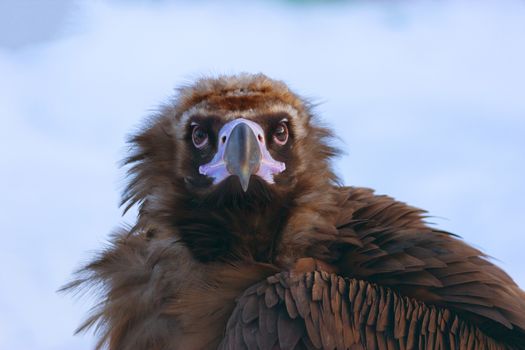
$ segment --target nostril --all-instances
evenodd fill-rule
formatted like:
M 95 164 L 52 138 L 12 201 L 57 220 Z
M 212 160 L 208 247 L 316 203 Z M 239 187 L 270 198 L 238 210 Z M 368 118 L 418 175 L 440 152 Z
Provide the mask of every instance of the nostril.
M 224 143 L 226 142 L 226 136 L 225 135 L 221 137 L 223 138 L 221 139 L 223 144 Z
M 262 135 L 260 134 L 258 134 L 258 138 L 259 142 L 261 142 L 262 144 L 263 140 Z

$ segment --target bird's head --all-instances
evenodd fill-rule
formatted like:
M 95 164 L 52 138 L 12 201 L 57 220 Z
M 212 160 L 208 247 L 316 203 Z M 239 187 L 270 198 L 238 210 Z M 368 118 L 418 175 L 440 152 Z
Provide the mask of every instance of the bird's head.
M 293 201 L 312 190 L 318 192 L 337 181 L 330 167 L 330 159 L 337 151 L 329 145 L 330 131 L 316 124 L 309 103 L 292 93 L 284 83 L 270 79 L 262 74 L 254 75 L 243 74 L 202 79 L 179 89 L 176 97 L 153 116 L 145 128 L 131 139 L 133 154 L 127 159 L 131 180 L 124 194 L 123 202 L 130 206 L 139 202 L 142 212 L 165 218 L 184 212 L 180 203 L 200 208 L 239 207 L 259 210 L 261 205 L 273 204 L 283 198 L 288 198 L 288 206 L 293 206 Z

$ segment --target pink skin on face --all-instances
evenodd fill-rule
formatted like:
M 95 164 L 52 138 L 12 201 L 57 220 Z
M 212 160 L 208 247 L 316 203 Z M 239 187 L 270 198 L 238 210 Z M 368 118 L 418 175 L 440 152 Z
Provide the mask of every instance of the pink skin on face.
M 254 174 L 260 177 L 270 184 L 274 184 L 274 175 L 281 173 L 285 170 L 285 163 L 274 160 L 267 149 L 263 130 L 257 123 L 243 118 L 239 118 L 225 124 L 219 132 L 218 141 L 218 151 L 210 162 L 199 167 L 199 173 L 213 178 L 213 184 L 217 184 L 232 175 L 227 169 L 224 159 L 224 153 L 231 133 L 235 126 L 241 123 L 245 124 L 251 129 L 258 140 L 259 149 L 261 153 L 261 160 L 257 172 Z

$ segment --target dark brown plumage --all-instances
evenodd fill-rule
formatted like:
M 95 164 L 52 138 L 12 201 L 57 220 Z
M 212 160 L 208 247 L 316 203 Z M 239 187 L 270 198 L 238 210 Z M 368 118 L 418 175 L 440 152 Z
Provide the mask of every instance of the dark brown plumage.
M 321 271 L 316 271 L 294 276 L 287 272 L 277 274 L 249 288 L 239 299 L 236 308 L 229 319 L 224 338 L 218 348 L 223 349 L 272 349 L 276 348 L 293 349 L 449 349 L 505 349 L 507 346 L 483 333 L 479 328 L 463 319 L 448 309 L 426 304 L 402 295 L 393 290 L 360 280 L 348 279 Z
M 318 124 L 309 104 L 292 93 L 284 84 L 261 75 L 243 75 L 205 79 L 180 89 L 175 99 L 162 108 L 131 141 L 132 153 L 127 160 L 131 180 L 122 199 L 127 208 L 138 204 L 140 214 L 134 227 L 114 234 L 111 245 L 79 273 L 79 277 L 64 289 L 92 287 L 102 298 L 80 330 L 97 325 L 101 347 L 107 344 L 110 349 L 242 349 L 300 349 L 305 348 L 346 349 L 525 349 L 525 295 L 507 274 L 487 260 L 486 256 L 451 234 L 426 226 L 422 211 L 367 189 L 340 186 L 330 167 L 330 158 L 338 153 L 330 144 L 331 132 Z

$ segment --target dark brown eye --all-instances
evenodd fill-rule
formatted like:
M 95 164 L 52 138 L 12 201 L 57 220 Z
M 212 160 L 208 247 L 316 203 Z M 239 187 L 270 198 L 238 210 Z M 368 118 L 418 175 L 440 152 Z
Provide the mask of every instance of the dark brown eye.
M 208 135 L 206 131 L 198 125 L 194 125 L 192 131 L 192 139 L 193 143 L 196 148 L 200 149 L 207 145 L 208 143 Z
M 273 135 L 274 142 L 281 146 L 285 144 L 287 144 L 286 143 L 288 139 L 288 128 L 286 123 L 285 122 L 281 122 L 276 128 Z

